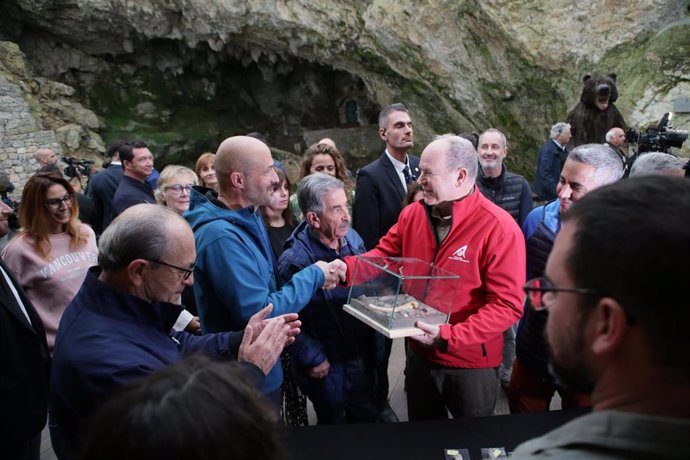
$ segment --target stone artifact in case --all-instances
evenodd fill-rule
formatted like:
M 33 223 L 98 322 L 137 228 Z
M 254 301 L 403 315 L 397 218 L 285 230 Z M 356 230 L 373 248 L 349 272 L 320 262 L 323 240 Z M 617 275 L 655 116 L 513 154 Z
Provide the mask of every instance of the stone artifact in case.
M 424 334 L 414 324 L 419 320 L 432 324 L 440 324 L 448 322 L 450 313 L 459 285 L 459 275 L 433 266 L 419 259 L 408 258 L 365 257 L 357 256 L 348 301 L 344 306 L 344 310 L 390 338 L 396 338 Z

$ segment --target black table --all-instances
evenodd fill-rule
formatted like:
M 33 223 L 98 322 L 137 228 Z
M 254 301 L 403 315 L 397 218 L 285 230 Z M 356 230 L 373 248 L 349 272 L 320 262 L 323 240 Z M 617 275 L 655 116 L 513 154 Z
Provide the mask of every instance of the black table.
M 506 451 L 512 451 L 520 443 L 543 434 L 587 412 L 579 409 L 575 410 L 528 414 L 504 415 L 488 417 L 417 422 L 405 422 L 390 424 L 359 424 L 336 426 L 314 426 L 286 429 L 286 441 L 290 453 L 288 457 L 296 460 L 381 459 L 427 460 L 444 459 L 444 449 L 468 449 L 472 460 L 481 460 L 480 448 L 505 447 Z

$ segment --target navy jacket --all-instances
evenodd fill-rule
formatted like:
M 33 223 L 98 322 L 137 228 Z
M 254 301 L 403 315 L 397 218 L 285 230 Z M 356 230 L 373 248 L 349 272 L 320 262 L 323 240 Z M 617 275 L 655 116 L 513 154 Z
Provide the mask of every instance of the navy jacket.
M 97 278 L 93 268 L 88 274 L 80 290 L 67 308 L 61 320 L 56 339 L 50 385 L 50 421 L 61 434 L 69 451 L 74 452 L 84 423 L 91 414 L 119 389 L 181 359 L 184 353 L 201 352 L 214 357 L 231 359 L 236 357 L 243 332 L 234 332 L 196 336 L 183 332 L 172 332 L 172 327 L 182 309 L 179 305 L 164 303 L 153 304 L 104 283 Z M 258 368 L 250 364 L 243 364 L 253 382 L 263 382 L 263 375 Z
M 566 149 L 560 149 L 553 139 L 549 139 L 539 150 L 537 161 L 537 170 L 535 179 L 534 190 L 537 195 L 541 200 L 548 201 L 557 198 L 556 187 L 559 181 L 561 171 L 566 160 L 568 153 Z
M 122 179 L 117 189 L 112 202 L 112 219 L 116 217 L 128 208 L 137 204 L 146 203 L 151 203 L 155 205 L 156 201 L 153 194 L 153 190 L 147 182 L 141 182 L 133 178 L 123 175 Z
M 97 235 L 100 235 L 110 223 L 112 219 L 112 204 L 114 196 L 123 176 L 123 168 L 121 164 L 114 164 L 92 176 L 89 182 L 87 190 L 87 195 L 91 200 L 94 206 L 96 215 L 94 229 Z
M 374 362 L 375 340 L 383 337 L 342 309 L 348 298 L 349 288 L 336 287 L 330 290 L 319 289 L 315 292 L 307 306 L 301 311 L 302 331 L 296 341 L 288 350 L 295 358 L 298 369 L 300 380 L 307 380 L 306 372 L 309 368 L 319 365 L 327 358 L 333 371 L 329 373 L 325 380 L 345 379 L 344 373 L 339 371 L 339 365 L 356 356 L 363 356 L 367 362 Z M 324 245 L 306 222 L 302 222 L 295 230 L 285 244 L 285 249 L 278 262 L 278 268 L 281 279 L 286 282 L 303 268 L 319 260 L 330 262 L 334 259 L 364 253 L 365 249 L 362 240 L 352 228 L 341 241 L 341 248 L 339 252 Z M 320 382 L 326 389 L 343 388 L 342 381 Z M 336 399 L 334 394 L 328 399 Z

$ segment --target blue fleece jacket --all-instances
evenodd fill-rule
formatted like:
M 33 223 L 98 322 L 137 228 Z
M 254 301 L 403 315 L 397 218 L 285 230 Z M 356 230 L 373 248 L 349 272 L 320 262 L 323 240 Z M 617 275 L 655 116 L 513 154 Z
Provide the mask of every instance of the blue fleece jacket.
M 269 303 L 273 304 L 272 316 L 299 311 L 308 303 L 312 296 L 325 282 L 324 273 L 317 267 L 312 265 L 299 272 L 288 282 L 281 286 L 276 273 L 275 262 L 268 236 L 259 210 L 250 207 L 232 211 L 207 194 L 208 189 L 195 187 L 191 194 L 189 209 L 184 215 L 194 230 L 197 256 L 195 272 L 195 296 L 203 333 L 244 329 L 251 316 L 263 308 Z M 277 390 L 282 382 L 281 365 L 279 361 L 267 376 L 261 392 L 267 394 Z

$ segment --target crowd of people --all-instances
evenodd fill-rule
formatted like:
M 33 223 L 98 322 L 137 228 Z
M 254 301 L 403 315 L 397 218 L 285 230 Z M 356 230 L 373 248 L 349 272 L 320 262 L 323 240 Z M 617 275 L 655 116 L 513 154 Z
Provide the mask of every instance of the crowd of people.
M 480 133 L 438 136 L 415 157 L 412 114 L 399 102 L 381 110 L 378 131 L 386 149 L 378 159 L 357 171 L 354 188 L 343 156 L 331 139 L 324 139 L 306 149 L 295 193 L 288 175 L 264 141 L 248 135 L 226 138 L 214 153 L 201 153 L 193 168 L 170 164 L 157 173 L 152 152 L 144 141 L 115 141 L 108 146 L 109 165 L 91 177 L 83 195 L 61 174 L 54 152 L 42 148 L 35 153 L 40 169 L 24 186 L 19 213 L 20 231 L 1 250 L 0 401 L 12 417 L 0 417 L 0 449 L 11 458 L 36 460 L 47 412 L 52 445 L 59 459 L 134 458 L 280 458 L 280 424 L 307 425 L 307 398 L 312 402 L 318 424 L 399 421 L 389 402 L 388 362 L 393 342 L 343 310 L 359 257 L 415 258 L 461 277 L 457 293 L 428 289 L 414 293 L 429 305 L 444 304 L 450 316 L 445 324 L 415 323 L 419 333 L 405 340 L 405 390 L 410 421 L 493 415 L 500 391 L 506 391 L 511 413 L 548 411 L 556 391 L 564 408 L 592 407 L 593 413 L 515 450 L 515 457 L 622 458 L 631 456 L 685 458 L 690 450 L 690 381 L 682 285 L 688 277 L 690 182 L 683 178 L 685 162 L 662 151 L 641 155 L 628 171 L 619 127 L 612 129 L 600 143 L 570 147 L 570 125 L 558 122 L 538 154 L 534 191 L 523 177 L 508 171 L 504 162 L 509 150 L 507 134 L 491 127 Z M 10 207 L 0 202 L 0 233 L 6 234 Z M 84 216 L 79 196 L 93 207 Z

